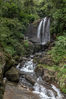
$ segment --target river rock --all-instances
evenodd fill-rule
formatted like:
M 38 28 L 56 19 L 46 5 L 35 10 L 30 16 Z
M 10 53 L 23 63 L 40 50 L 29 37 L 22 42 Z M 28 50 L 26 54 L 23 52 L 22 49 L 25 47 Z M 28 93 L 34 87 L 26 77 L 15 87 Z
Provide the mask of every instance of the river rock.
M 33 78 L 31 78 L 33 77 L 29 75 L 25 75 L 25 77 L 33 86 L 36 82 L 37 81 Z
M 46 55 L 40 59 L 40 64 L 45 64 L 51 66 L 55 65 L 54 64 L 54 62 L 52 60 L 51 56 L 48 54 Z
M 44 72 L 44 70 L 41 66 L 39 69 L 38 65 L 35 69 L 35 74 L 36 72 L 37 77 L 42 76 L 43 76 Z
M 5 75 L 6 75 L 7 79 L 14 82 L 18 82 L 19 80 L 19 74 L 18 70 L 14 67 L 11 68 L 11 69 L 7 71 Z
M 44 81 L 49 82 L 55 82 L 55 75 L 54 77 L 55 73 L 54 71 L 50 71 L 50 70 L 43 68 L 45 67 L 39 66 L 41 67 L 37 66 L 35 70 L 35 72 L 38 78 L 40 75 Z
M 16 63 L 14 59 L 13 59 L 9 56 L 6 58 L 6 62 L 3 68 L 3 72 L 5 77 L 5 73 L 13 66 L 15 66 Z
M 5 91 L 3 99 L 40 99 L 40 97 L 38 95 L 34 94 L 28 89 L 24 88 L 19 85 L 16 85 L 16 86 L 10 82 L 9 82 L 6 84 Z M 0 99 L 1 99 L 1 98 L 0 97 Z
M 44 69 L 44 74 L 42 78 L 43 78 L 43 80 L 50 83 L 51 82 L 55 82 L 55 78 L 54 73 L 56 72 L 52 71 L 48 70 L 49 69 Z

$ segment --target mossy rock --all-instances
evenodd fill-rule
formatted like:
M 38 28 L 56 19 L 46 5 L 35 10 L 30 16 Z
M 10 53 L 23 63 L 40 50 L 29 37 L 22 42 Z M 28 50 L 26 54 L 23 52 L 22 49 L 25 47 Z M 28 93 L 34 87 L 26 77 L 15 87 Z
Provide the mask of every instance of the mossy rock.
M 17 54 L 16 56 L 13 57 L 15 61 L 17 61 L 18 62 L 20 58 Z
M 35 69 L 35 74 L 36 72 L 37 77 L 45 75 L 44 74 L 44 68 L 40 67 L 39 69 L 38 65 Z
M 5 71 L 6 73 L 13 65 L 14 67 L 16 63 L 14 59 L 8 58 L 6 61 L 6 63 L 4 67 L 4 71 L 3 71 L 5 75 Z
M 19 74 L 18 70 L 14 67 L 11 68 L 11 69 L 7 71 L 5 75 L 9 81 L 18 82 L 19 80 Z

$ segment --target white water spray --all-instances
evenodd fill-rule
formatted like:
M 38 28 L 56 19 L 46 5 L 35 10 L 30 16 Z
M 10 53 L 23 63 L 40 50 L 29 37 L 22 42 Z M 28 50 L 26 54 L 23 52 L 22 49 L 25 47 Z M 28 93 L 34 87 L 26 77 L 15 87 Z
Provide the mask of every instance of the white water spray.
M 37 37 L 41 45 L 44 45 L 48 43 L 49 41 L 50 43 L 50 18 L 45 17 L 45 18 L 42 19 L 39 24 L 37 32 Z
M 54 90 L 57 94 L 57 96 L 55 96 L 54 92 L 52 90 L 46 89 L 43 85 L 39 84 L 40 78 L 38 78 L 36 83 L 35 84 L 33 88 L 34 88 L 33 94 L 34 93 L 35 93 L 39 95 L 41 99 L 63 99 L 62 94 L 61 95 L 60 90 L 53 85 L 51 85 Z
M 30 59 L 30 60 L 26 62 L 22 68 L 19 70 L 22 71 L 32 73 L 34 72 L 34 68 L 33 59 Z
M 50 89 L 48 88 L 48 89 L 40 83 L 43 82 L 42 78 L 41 77 L 37 78 L 37 80 L 36 83 L 34 84 L 34 86 L 33 86 L 34 90 L 33 93 L 38 94 L 39 95 L 40 99 L 63 99 L 63 97 L 59 89 L 57 88 L 54 85 L 50 85 L 52 87 L 53 90 Z M 25 62 L 24 66 L 22 68 L 20 68 L 20 71 L 24 72 L 29 73 L 31 74 L 34 73 L 35 66 L 34 66 L 33 59 L 30 58 L 28 61 Z M 55 91 L 57 94 L 56 96 L 54 92 Z M 19 69 L 20 64 L 17 67 Z M 53 90 L 55 90 L 53 91 Z

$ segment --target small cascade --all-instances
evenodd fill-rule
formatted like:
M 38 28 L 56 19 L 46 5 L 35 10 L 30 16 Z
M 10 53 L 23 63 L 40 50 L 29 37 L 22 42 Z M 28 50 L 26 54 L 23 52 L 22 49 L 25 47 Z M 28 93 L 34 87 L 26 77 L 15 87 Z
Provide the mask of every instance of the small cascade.
M 41 45 L 44 45 L 48 43 L 49 41 L 50 43 L 50 18 L 46 17 L 42 19 L 39 24 L 37 32 L 37 37 Z
M 53 85 L 51 83 L 51 86 L 53 90 L 45 88 L 47 87 L 45 85 L 45 87 L 41 84 L 39 84 L 40 80 L 40 76 L 38 79 L 37 77 L 37 81 L 34 86 L 34 90 L 33 93 L 35 93 L 39 95 L 41 99 L 63 99 L 63 97 L 61 93 L 60 94 L 60 90 Z M 56 97 L 53 91 L 54 90 L 57 94 L 57 95 Z
M 35 72 L 34 71 L 33 59 L 29 59 L 31 60 L 27 61 L 21 69 L 21 71 L 28 72 L 33 73 L 31 72 Z
M 33 93 L 37 94 L 40 98 L 41 99 L 63 99 L 63 97 L 59 89 L 55 87 L 55 86 L 51 84 L 52 85 L 48 85 L 52 88 L 47 87 L 47 84 L 44 84 L 44 82 L 40 76 L 37 78 L 37 76 L 35 74 L 34 69 L 35 71 L 35 66 L 36 66 L 33 62 L 33 56 L 31 59 L 31 57 L 27 60 L 26 60 L 25 64 L 20 68 L 19 69 L 20 64 L 16 67 L 21 71 L 19 72 L 24 72 L 24 74 L 22 74 L 22 76 L 20 78 L 21 83 L 26 86 L 29 88 L 32 88 L 33 89 L 32 92 Z M 34 83 L 33 86 L 31 82 L 32 82 Z M 27 79 L 25 77 L 29 77 Z M 24 76 L 24 75 L 25 75 L 26 76 Z M 35 82 L 34 81 L 35 79 Z M 29 86 L 30 87 L 28 87 L 28 86 Z

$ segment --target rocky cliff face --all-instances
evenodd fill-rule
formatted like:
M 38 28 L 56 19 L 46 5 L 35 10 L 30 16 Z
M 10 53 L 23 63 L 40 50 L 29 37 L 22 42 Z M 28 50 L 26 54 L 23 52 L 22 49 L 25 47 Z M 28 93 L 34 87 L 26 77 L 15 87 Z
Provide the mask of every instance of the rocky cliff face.
M 42 19 L 37 21 L 32 24 L 30 24 L 29 28 L 28 26 L 26 37 L 27 35 L 28 39 L 32 41 L 33 42 L 37 43 L 41 45 L 46 45 L 49 41 L 50 43 L 50 18 L 48 17 L 46 17 Z
M 19 80 L 19 73 L 16 69 L 15 67 L 15 63 L 13 59 L 10 59 L 12 58 L 7 55 L 8 57 L 7 59 L 6 56 L 5 56 L 3 51 L 0 51 L 0 99 L 3 99 L 3 96 L 6 82 L 6 78 L 5 77 L 7 77 L 7 79 L 11 81 L 16 82 Z
M 40 22 L 40 20 L 38 20 L 28 26 L 27 30 L 25 34 L 26 39 L 27 39 L 33 42 L 34 43 L 39 43 L 38 39 L 37 38 L 37 29 Z

